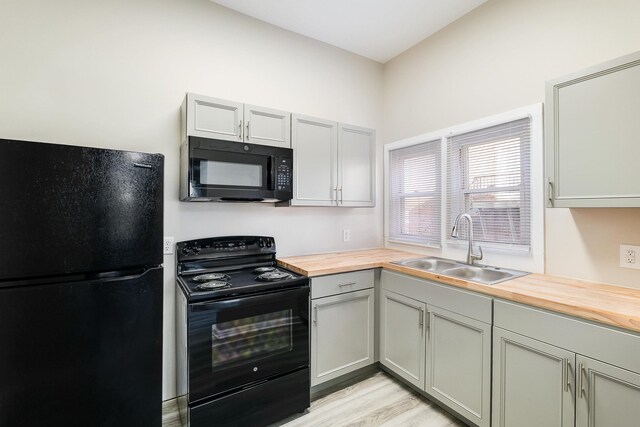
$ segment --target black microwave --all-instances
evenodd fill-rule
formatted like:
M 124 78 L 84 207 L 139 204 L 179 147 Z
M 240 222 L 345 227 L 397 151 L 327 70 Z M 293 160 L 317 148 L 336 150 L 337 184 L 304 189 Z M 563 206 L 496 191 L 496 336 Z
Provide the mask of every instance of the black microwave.
M 180 181 L 180 201 L 249 202 L 282 202 L 292 199 L 293 177 L 293 149 L 212 139 L 190 136 L 181 146 Z

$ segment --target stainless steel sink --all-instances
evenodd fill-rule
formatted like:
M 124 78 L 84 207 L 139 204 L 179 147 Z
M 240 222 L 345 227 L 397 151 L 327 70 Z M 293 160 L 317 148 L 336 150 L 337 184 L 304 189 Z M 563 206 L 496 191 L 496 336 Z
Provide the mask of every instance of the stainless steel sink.
M 527 272 L 488 266 L 476 265 L 469 265 L 451 260 L 434 257 L 427 257 L 423 258 L 391 262 L 394 264 L 425 271 L 436 273 L 442 275 L 471 281 L 488 285 L 493 285 L 507 280 L 531 274 Z
M 451 261 L 437 258 L 433 257 L 434 258 L 424 258 L 393 262 L 396 264 L 412 268 L 434 272 L 452 268 L 458 265 L 455 261 Z

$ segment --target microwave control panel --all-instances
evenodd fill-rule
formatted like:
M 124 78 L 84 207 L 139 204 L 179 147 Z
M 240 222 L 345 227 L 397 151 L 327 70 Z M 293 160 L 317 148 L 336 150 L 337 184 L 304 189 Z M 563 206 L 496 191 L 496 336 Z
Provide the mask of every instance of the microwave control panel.
M 276 190 L 281 191 L 291 191 L 292 174 L 292 170 L 291 165 L 292 159 L 284 158 L 280 158 L 278 161 L 276 175 Z

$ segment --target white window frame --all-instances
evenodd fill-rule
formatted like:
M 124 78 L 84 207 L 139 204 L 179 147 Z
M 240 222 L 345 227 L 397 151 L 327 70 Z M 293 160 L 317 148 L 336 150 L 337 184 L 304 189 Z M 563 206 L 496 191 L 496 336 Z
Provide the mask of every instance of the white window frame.
M 443 156 L 446 142 L 442 137 L 442 133 L 433 132 L 384 145 L 384 221 L 384 235 L 385 245 L 389 243 L 401 245 L 408 245 L 426 248 L 441 249 L 443 240 L 443 230 L 444 226 L 442 223 L 445 206 L 443 202 L 446 178 L 445 169 L 446 160 Z M 440 194 L 441 236 L 441 240 L 440 245 L 435 246 L 432 244 L 394 240 L 390 238 L 390 226 L 389 222 L 390 214 L 390 197 L 391 193 L 390 186 L 390 151 L 431 141 L 440 139 L 441 163 L 441 175 L 440 180 L 441 190 Z
M 544 273 L 544 212 L 545 208 L 544 191 L 543 140 L 543 103 L 538 103 L 502 113 L 394 142 L 384 145 L 384 231 L 385 247 L 416 252 L 458 260 L 466 259 L 467 241 L 456 241 L 447 238 L 451 231 L 446 229 L 447 208 L 445 201 L 448 194 L 447 169 L 447 143 L 446 138 L 452 135 L 465 133 L 528 117 L 531 119 L 530 127 L 531 131 L 530 177 L 531 201 L 531 246 L 527 249 L 497 245 L 483 245 L 484 258 L 480 263 L 540 273 Z M 441 248 L 433 248 L 432 246 L 405 242 L 400 243 L 389 240 L 389 205 L 390 201 L 389 174 L 389 151 L 441 138 L 441 188 Z
M 499 193 L 517 191 L 519 194 L 521 202 L 525 199 L 523 192 L 527 189 L 527 183 L 530 189 L 532 185 L 530 178 L 525 184 L 526 168 L 521 167 L 520 174 L 520 183 L 516 185 L 497 187 L 493 192 Z M 526 244 L 499 242 L 481 241 L 476 234 L 476 238 L 475 242 L 483 247 L 494 247 L 500 249 L 520 251 L 530 251 L 530 243 Z M 476 189 L 465 188 L 459 190 L 463 200 L 465 200 L 467 195 L 478 193 L 486 194 L 493 191 L 486 188 Z M 527 220 L 527 225 L 530 225 L 531 210 L 532 204 L 521 204 L 522 212 Z M 447 217 L 443 219 L 449 224 L 452 222 L 456 213 L 462 213 L 459 211 L 454 212 L 447 212 Z M 461 176 L 458 176 L 464 184 L 468 178 L 465 174 L 469 172 L 465 167 L 460 169 Z M 460 244 L 460 240 L 457 240 L 446 234 L 447 243 L 455 245 Z M 526 156 L 520 156 L 527 158 L 531 164 L 531 141 L 529 141 Z M 453 155 L 452 147 L 447 146 L 447 166 L 449 166 L 451 160 L 448 156 Z M 530 119 L 530 117 L 524 117 L 497 124 L 513 124 L 513 122 L 523 119 Z M 452 197 L 451 184 L 448 187 L 447 201 Z M 479 144 L 472 144 L 465 143 L 461 145 L 468 149 Z M 467 168 L 469 165 L 469 158 L 467 154 L 465 158 Z M 447 135 L 448 138 L 461 134 L 459 133 L 455 133 Z M 520 144 L 520 150 L 522 154 L 524 148 Z M 528 124 L 531 133 L 531 119 Z M 483 130 L 493 126 L 488 126 L 480 129 Z M 448 170 L 448 177 L 453 174 Z M 466 236 L 466 225 L 463 232 Z M 529 166 L 528 174 L 532 173 Z M 460 207 L 458 202 L 455 207 Z M 531 239 L 531 233 L 529 233 L 529 239 Z
M 432 197 L 437 195 L 439 199 L 440 209 L 440 240 L 436 243 L 422 241 L 418 238 L 412 241 L 412 238 L 403 239 L 392 236 L 390 231 L 391 227 L 389 222 L 391 217 L 390 211 L 386 210 L 386 215 L 387 221 L 385 221 L 385 235 L 390 242 L 400 243 L 404 243 L 421 246 L 435 248 L 440 248 L 442 240 L 442 226 L 441 222 L 444 218 L 442 216 L 443 198 L 442 187 L 442 179 L 444 179 L 442 171 L 442 149 L 443 139 L 439 137 L 428 140 L 425 140 L 407 145 L 394 147 L 393 150 L 401 149 L 406 147 L 428 143 L 433 143 L 437 141 L 440 147 L 440 176 L 436 177 L 439 184 L 439 191 L 433 191 L 413 193 L 404 193 L 398 196 L 403 202 L 406 198 L 421 197 Z M 391 176 L 385 181 L 387 192 L 391 198 L 390 182 Z M 388 165 L 390 161 L 390 150 L 387 149 L 385 159 Z M 390 202 L 384 206 L 390 207 Z M 385 170 L 388 171 L 387 167 Z

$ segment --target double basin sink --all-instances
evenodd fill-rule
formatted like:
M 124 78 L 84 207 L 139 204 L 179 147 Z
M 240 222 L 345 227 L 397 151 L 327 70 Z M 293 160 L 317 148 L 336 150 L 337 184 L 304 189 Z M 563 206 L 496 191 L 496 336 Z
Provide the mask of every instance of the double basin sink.
M 527 272 L 480 265 L 471 265 L 446 259 L 435 257 L 426 257 L 422 258 L 391 262 L 394 264 L 406 267 L 438 274 L 445 276 L 471 281 L 487 285 L 493 285 L 507 280 L 531 274 Z

